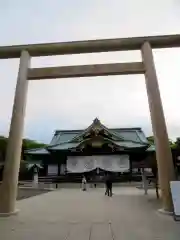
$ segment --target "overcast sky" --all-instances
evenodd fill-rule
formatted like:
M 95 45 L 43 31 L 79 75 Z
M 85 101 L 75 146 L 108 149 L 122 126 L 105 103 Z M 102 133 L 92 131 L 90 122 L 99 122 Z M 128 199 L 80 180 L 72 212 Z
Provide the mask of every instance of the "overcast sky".
M 180 0 L 174 0 L 103 0 L 40 0 L 36 1 L 12 0 L 0 0 L 0 45 L 6 45 L 78 40 L 108 38 L 171 34 L 180 34 Z M 147 136 L 152 134 L 151 124 L 144 79 L 140 74 L 132 76 L 114 76 L 106 77 L 63 79 L 34 81 L 29 84 L 28 98 L 25 122 L 24 136 L 48 143 L 56 129 L 79 129 L 87 127 L 96 116 L 108 127 L 142 127 Z M 180 49 L 154 50 L 154 54 L 160 88 L 169 136 L 174 139 L 180 135 L 180 110 L 179 106 L 180 100 Z M 0 134 L 8 135 L 16 80 L 19 60 L 14 60 L 0 60 Z M 116 62 L 124 62 L 141 60 L 140 51 L 122 52 L 95 54 L 39 58 L 33 58 L 31 66 L 35 67 Z

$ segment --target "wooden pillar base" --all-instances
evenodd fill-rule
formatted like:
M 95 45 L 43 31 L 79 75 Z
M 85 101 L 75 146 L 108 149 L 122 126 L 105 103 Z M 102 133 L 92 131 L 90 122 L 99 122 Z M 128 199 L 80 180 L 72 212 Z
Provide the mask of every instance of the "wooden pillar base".
M 158 209 L 158 212 L 162 214 L 172 216 L 174 214 L 172 213 L 174 212 L 163 209 Z
M 8 213 L 8 212 L 3 213 L 2 211 L 0 214 L 0 218 L 3 217 L 9 217 L 15 215 L 17 215 L 19 213 L 19 209 L 15 209 L 15 211 L 11 212 Z

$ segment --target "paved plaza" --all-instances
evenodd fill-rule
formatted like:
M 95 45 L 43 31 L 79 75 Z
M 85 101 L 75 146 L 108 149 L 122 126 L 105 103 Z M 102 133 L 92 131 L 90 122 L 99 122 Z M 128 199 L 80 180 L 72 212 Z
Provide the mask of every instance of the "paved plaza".
M 158 213 L 159 204 L 155 198 L 154 190 L 150 190 L 148 196 L 144 196 L 143 191 L 132 187 L 119 187 L 114 189 L 114 194 L 111 199 L 104 195 L 104 189 L 94 189 L 83 192 L 79 189 L 60 189 L 29 198 L 18 201 L 17 206 L 21 210 L 17 216 L 13 216 L 9 218 L 0 218 L 0 236 L 2 240 L 8 239 L 19 240 L 41 239 L 46 240 L 55 239 L 62 240 L 109 240 L 113 239 L 132 240 L 139 240 L 143 239 L 150 240 L 156 239 L 171 240 L 178 240 L 180 235 L 180 223 L 176 222 L 169 216 Z

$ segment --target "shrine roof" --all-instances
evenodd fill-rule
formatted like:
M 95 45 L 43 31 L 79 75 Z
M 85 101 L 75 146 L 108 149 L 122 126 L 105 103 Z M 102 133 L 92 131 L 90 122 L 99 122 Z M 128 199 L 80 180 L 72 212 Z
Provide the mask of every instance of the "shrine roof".
M 127 141 L 114 141 L 115 144 L 121 147 L 128 148 L 138 148 L 145 147 L 148 145 L 146 144 L 139 143 Z
M 138 128 L 108 128 L 104 125 L 96 118 L 90 126 L 85 129 L 77 130 L 56 130 L 54 135 L 49 145 L 47 148 L 37 149 L 32 150 L 34 149 L 28 151 L 28 154 L 46 154 L 50 153 L 47 151 L 56 150 L 66 150 L 70 149 L 75 148 L 79 145 L 83 138 L 82 137 L 86 134 L 87 134 L 91 131 L 102 130 L 106 132 L 110 137 L 110 141 L 116 145 L 117 145 L 124 148 L 136 148 L 141 147 L 148 146 L 148 142 L 144 133 L 141 128 L 137 127 Z
M 36 154 L 43 155 L 46 154 L 44 155 L 49 154 L 49 151 L 45 149 L 47 148 L 36 148 L 38 149 L 34 149 L 26 150 L 25 153 L 32 154 Z
M 49 147 L 49 150 L 66 150 L 70 149 L 75 148 L 79 145 L 79 143 L 75 143 L 67 142 L 68 143 L 63 143 L 52 146 Z
M 155 152 L 156 150 L 155 145 L 150 145 L 146 151 L 151 152 Z
M 131 141 L 138 143 L 143 143 L 148 144 L 148 142 L 143 131 L 142 132 L 141 128 L 109 128 L 108 130 L 111 134 L 115 134 L 120 139 L 118 140 Z M 83 133 L 85 131 L 83 130 L 57 130 L 54 135 L 49 145 L 50 146 L 61 144 L 63 143 L 72 141 L 75 137 Z
M 138 143 L 129 141 L 111 141 L 113 144 L 126 149 L 127 148 L 138 148 L 147 147 L 147 144 Z M 81 143 L 76 143 L 66 142 L 68 143 L 63 143 L 52 146 L 49 146 L 48 149 L 51 150 L 66 150 L 78 147 L 78 145 Z

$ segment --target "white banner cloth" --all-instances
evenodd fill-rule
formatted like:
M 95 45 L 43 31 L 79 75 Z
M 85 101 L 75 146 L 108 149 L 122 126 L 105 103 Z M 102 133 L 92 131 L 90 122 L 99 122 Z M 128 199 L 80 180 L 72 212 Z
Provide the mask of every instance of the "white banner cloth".
M 117 172 L 124 172 L 129 170 L 129 156 L 127 155 L 97 155 L 95 156 L 69 156 L 67 160 L 67 171 L 70 172 L 77 173 L 88 172 L 93 170 L 99 168 L 106 171 Z
M 58 165 L 48 165 L 48 175 L 58 175 Z

